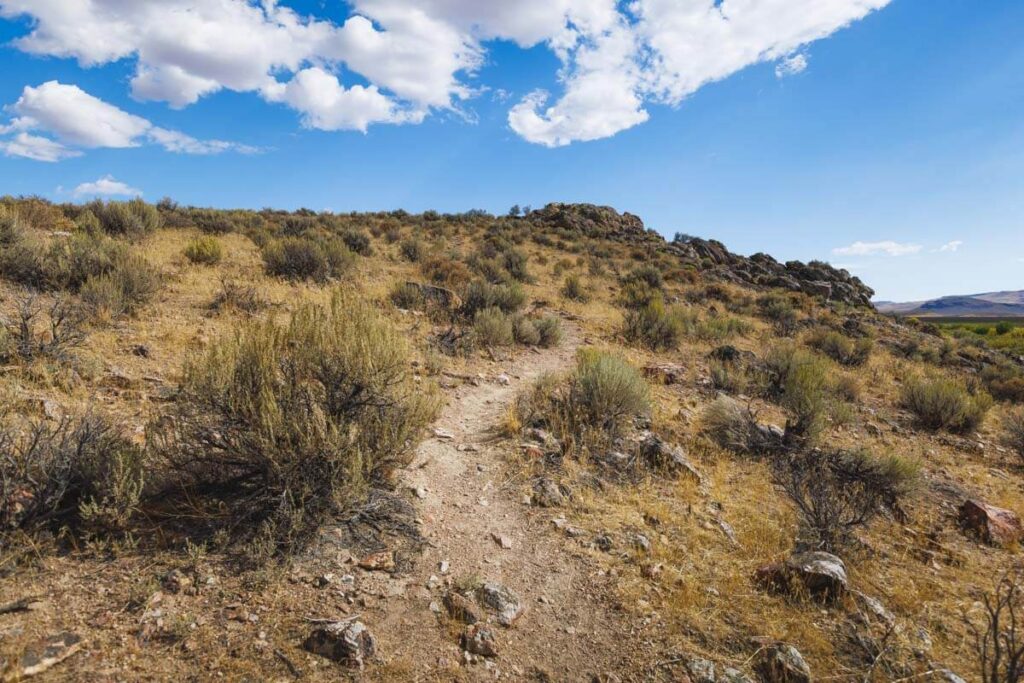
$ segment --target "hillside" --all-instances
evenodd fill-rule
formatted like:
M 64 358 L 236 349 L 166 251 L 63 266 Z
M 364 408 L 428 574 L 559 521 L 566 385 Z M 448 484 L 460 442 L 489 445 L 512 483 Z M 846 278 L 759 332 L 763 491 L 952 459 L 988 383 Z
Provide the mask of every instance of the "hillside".
M 889 302 L 880 302 L 875 305 L 880 312 L 919 317 L 976 317 L 1009 318 L 1024 317 L 1024 291 L 1004 291 L 971 295 L 953 295 L 926 301 L 901 303 Z
M 553 204 L 525 215 L 227 211 L 135 201 L 58 205 L 34 198 L 0 198 L 0 391 L 4 408 L 0 422 L 0 654 L 3 680 L 65 680 L 680 681 L 694 683 L 841 681 L 976 681 L 992 663 L 984 634 L 1005 632 L 1007 610 L 1019 616 L 1024 466 L 1024 361 L 970 336 L 946 336 L 936 326 L 879 315 L 864 282 L 826 264 L 737 256 L 717 241 L 683 237 L 667 242 L 632 215 L 592 205 Z M 982 600 L 1003 600 L 1002 622 L 985 617 Z

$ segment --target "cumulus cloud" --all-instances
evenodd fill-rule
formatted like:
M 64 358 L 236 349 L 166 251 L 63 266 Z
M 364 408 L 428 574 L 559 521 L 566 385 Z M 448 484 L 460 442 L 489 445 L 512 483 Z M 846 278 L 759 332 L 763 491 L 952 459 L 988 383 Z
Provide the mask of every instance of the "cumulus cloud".
M 158 100 L 181 108 L 222 89 L 253 93 L 296 110 L 305 126 L 333 130 L 364 130 L 373 123 L 418 123 L 434 110 L 454 110 L 485 88 L 473 81 L 487 58 L 487 41 L 507 39 L 526 49 L 543 43 L 559 59 L 559 92 L 552 95 L 537 88 L 521 97 L 508 113 L 509 127 L 530 142 L 551 146 L 607 137 L 647 121 L 651 103 L 676 105 L 705 84 L 722 79 L 753 64 L 775 61 L 779 77 L 801 72 L 807 64 L 803 48 L 887 5 L 891 0 L 610 0 L 350 0 L 351 14 L 342 24 L 301 14 L 270 0 L 136 0 L 0 0 L 1 17 L 29 16 L 32 29 L 13 44 L 28 53 L 77 59 L 83 68 L 133 58 L 132 95 L 139 100 Z
M 922 249 L 921 245 L 909 243 L 900 243 L 890 240 L 874 242 L 856 241 L 850 245 L 833 249 L 832 253 L 836 255 L 849 256 L 866 256 L 882 254 L 890 256 L 901 256 L 918 253 Z
M 11 140 L 0 140 L 0 148 L 9 155 L 50 162 L 82 154 L 76 148 L 131 148 L 146 143 L 157 144 L 172 152 L 194 154 L 212 154 L 233 150 L 245 153 L 254 152 L 254 148 L 218 140 L 202 141 L 180 132 L 157 127 L 145 118 L 133 115 L 85 92 L 77 86 L 50 81 L 36 87 L 26 86 L 18 100 L 6 108 L 14 116 L 9 124 L 0 128 L 0 134 L 17 133 Z
M 9 140 L 0 140 L 0 148 L 6 155 L 46 162 L 56 162 L 66 158 L 80 156 L 81 153 L 70 149 L 50 139 L 21 131 Z
M 962 240 L 953 240 L 940 246 L 938 249 L 939 252 L 957 252 L 964 243 Z
M 786 57 L 779 61 L 775 68 L 775 73 L 776 77 L 781 79 L 790 76 L 796 75 L 806 70 L 808 63 L 806 55 L 802 53 L 796 53 Z
M 112 175 L 106 175 L 93 182 L 86 182 L 79 185 L 73 190 L 73 194 L 77 197 L 116 196 L 142 196 L 142 191 L 117 180 Z

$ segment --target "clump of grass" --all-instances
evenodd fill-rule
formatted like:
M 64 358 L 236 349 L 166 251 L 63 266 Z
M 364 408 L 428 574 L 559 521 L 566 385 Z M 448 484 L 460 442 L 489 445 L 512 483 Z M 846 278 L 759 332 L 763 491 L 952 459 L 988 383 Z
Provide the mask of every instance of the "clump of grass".
M 204 265 L 216 265 L 222 260 L 223 254 L 223 248 L 220 241 L 215 237 L 208 235 L 204 235 L 189 241 L 183 251 L 186 258 L 192 263 Z
M 287 325 L 255 320 L 187 363 L 180 394 L 170 417 L 154 427 L 154 440 L 169 473 L 164 492 L 169 504 L 187 505 L 211 532 L 220 531 L 262 556 L 292 552 L 303 545 L 325 519 L 358 505 L 372 486 L 385 486 L 395 468 L 407 463 L 420 433 L 436 412 L 437 402 L 410 374 L 410 351 L 401 333 L 386 323 L 371 304 L 337 292 L 326 305 L 307 304 L 298 309 Z
M 1024 403 L 1024 372 L 1010 363 L 987 364 L 980 374 L 980 379 L 994 398 L 1000 400 L 1018 403 Z
M 702 341 L 711 342 L 721 342 L 736 336 L 748 335 L 752 329 L 750 323 L 740 318 L 731 316 L 713 316 L 697 324 L 694 330 L 695 336 Z
M 599 427 L 614 432 L 633 416 L 647 414 L 650 410 L 649 387 L 639 372 L 633 366 L 617 355 L 585 348 L 578 354 L 576 368 L 571 382 L 570 399 L 575 411 L 583 416 L 584 424 Z
M 119 257 L 111 271 L 97 277 L 90 277 L 82 287 L 79 293 L 83 306 L 94 319 L 103 320 L 134 313 L 154 297 L 161 285 L 161 278 L 158 272 L 141 256 L 129 253 Z
M 760 297 L 756 303 L 761 316 L 773 322 L 775 328 L 778 333 L 785 336 L 792 335 L 797 328 L 799 317 L 791 299 L 778 293 L 771 293 Z
M 216 311 L 231 309 L 252 315 L 266 308 L 269 304 L 259 293 L 254 286 L 240 284 L 235 281 L 227 279 L 221 279 L 221 287 L 210 304 L 210 309 Z
M 844 366 L 852 367 L 864 365 L 869 359 L 874 347 L 874 341 L 868 337 L 851 339 L 835 331 L 821 329 L 809 335 L 806 341 L 808 345 L 823 353 Z
M 536 319 L 533 324 L 539 335 L 538 345 L 544 348 L 549 348 L 557 346 L 562 342 L 563 334 L 560 320 L 556 317 L 552 316 L 547 316 Z
M 539 345 L 541 338 L 540 332 L 532 319 L 522 315 L 518 315 L 513 318 L 513 335 L 516 343 L 526 345 Z
M 982 391 L 970 392 L 960 383 L 950 378 L 929 378 L 913 377 L 905 382 L 901 395 L 901 404 L 914 414 L 919 425 L 927 429 L 936 430 L 944 429 L 953 432 L 963 433 L 973 431 L 981 425 L 992 404 L 992 396 Z

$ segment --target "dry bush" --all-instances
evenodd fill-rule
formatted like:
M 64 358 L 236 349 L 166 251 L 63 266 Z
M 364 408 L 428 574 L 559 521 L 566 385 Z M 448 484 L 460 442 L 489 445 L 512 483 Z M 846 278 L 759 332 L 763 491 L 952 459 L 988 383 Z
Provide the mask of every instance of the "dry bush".
M 210 309 L 216 311 L 231 309 L 252 315 L 266 308 L 269 304 L 259 293 L 254 286 L 240 284 L 232 280 L 222 278 L 221 287 L 209 305 Z
M 79 420 L 66 419 L 57 423 L 24 421 L 5 414 L 0 423 L 0 544 L 7 547 L 16 531 L 29 535 L 65 524 L 96 534 L 125 532 L 141 497 L 146 469 L 143 450 L 132 443 L 107 420 L 91 415 Z
M 83 307 L 94 319 L 108 319 L 114 317 L 133 314 L 155 296 L 161 285 L 161 276 L 141 255 L 127 253 L 116 258 L 113 269 L 105 274 L 87 279 L 79 293 Z
M 414 283 L 397 283 L 392 289 L 389 296 L 392 303 L 398 308 L 407 310 L 422 311 L 426 309 L 427 305 L 426 299 L 421 288 Z
M 41 296 L 27 290 L 16 298 L 14 316 L 0 316 L 0 357 L 5 363 L 15 358 L 28 362 L 41 358 L 56 360 L 66 360 L 69 353 L 84 341 L 83 316 L 80 307 L 65 296 L 57 296 L 48 302 Z
M 1016 451 L 1016 453 L 1024 460 L 1024 409 L 1019 409 L 1008 413 L 1005 417 L 1003 421 L 1006 439 L 1007 444 Z
M 362 256 L 370 256 L 373 252 L 370 241 L 369 235 L 360 230 L 354 229 L 347 229 L 340 232 L 340 237 L 345 244 L 352 252 Z
M 936 430 L 944 429 L 952 432 L 963 433 L 973 431 L 981 425 L 992 404 L 992 399 L 987 393 L 980 391 L 972 394 L 960 383 L 953 379 L 941 377 L 937 378 L 912 377 L 906 381 L 901 393 L 901 404 L 914 414 L 919 425 L 927 429 Z
M 332 237 L 290 236 L 269 241 L 261 250 L 267 274 L 294 280 L 311 280 L 321 284 L 340 276 L 350 268 L 354 260 L 354 255 L 340 239 Z
M 324 520 L 362 502 L 369 488 L 389 482 L 394 469 L 407 463 L 422 429 L 432 420 L 438 405 L 432 392 L 415 383 L 410 371 L 411 354 L 402 334 L 381 318 L 371 303 L 337 292 L 327 305 L 308 304 L 297 310 L 288 325 L 253 321 L 186 364 L 181 391 L 171 414 L 154 427 L 154 438 L 168 471 L 162 490 L 176 506 L 195 505 L 194 517 L 206 523 L 209 531 L 222 530 L 234 541 L 250 542 L 249 550 L 260 558 L 294 551 L 305 543 Z
M 989 392 L 995 399 L 1019 403 L 1024 403 L 1024 371 L 1009 363 L 1002 363 L 997 365 L 987 364 L 982 370 L 980 377 Z
M 401 255 L 407 260 L 414 263 L 420 262 L 427 253 L 427 248 L 424 242 L 417 238 L 410 237 L 402 241 L 399 246 Z
M 1001 575 L 993 591 L 983 596 L 980 605 L 982 615 L 980 626 L 977 619 L 966 613 L 963 618 L 974 637 L 974 645 L 980 679 L 984 683 L 1020 683 L 1024 678 L 1024 606 L 1024 592 L 1021 569 L 1017 567 Z
M 561 296 L 569 300 L 584 303 L 589 301 L 590 295 L 579 276 L 575 275 L 570 275 L 565 278 L 560 292 Z
M 700 418 L 701 430 L 706 436 L 723 448 L 738 453 L 755 456 L 762 456 L 782 451 L 784 437 L 781 432 L 773 432 L 770 428 L 758 424 L 755 414 L 748 408 L 735 399 L 722 395 L 706 407 Z
M 879 513 L 887 512 L 903 519 L 901 502 L 913 489 L 920 471 L 916 463 L 895 456 L 877 457 L 865 450 L 815 450 L 797 451 L 775 462 L 776 479 L 796 506 L 801 516 L 803 545 L 834 552 L 849 543 L 855 530 L 866 525 Z
M 845 366 L 860 366 L 865 364 L 868 360 L 874 347 L 874 341 L 867 337 L 851 339 L 835 331 L 827 330 L 817 330 L 806 339 L 807 344 Z
M 532 319 L 522 315 L 517 315 L 512 319 L 513 329 L 513 335 L 516 343 L 530 346 L 539 345 L 541 338 L 540 332 Z
M 457 259 L 441 256 L 434 256 L 423 259 L 420 263 L 420 269 L 424 276 L 433 284 L 458 290 L 463 289 L 473 279 L 473 273 L 465 263 Z
M 223 248 L 220 241 L 216 238 L 212 236 L 201 236 L 189 241 L 182 252 L 191 263 L 206 265 L 216 265 L 223 259 Z

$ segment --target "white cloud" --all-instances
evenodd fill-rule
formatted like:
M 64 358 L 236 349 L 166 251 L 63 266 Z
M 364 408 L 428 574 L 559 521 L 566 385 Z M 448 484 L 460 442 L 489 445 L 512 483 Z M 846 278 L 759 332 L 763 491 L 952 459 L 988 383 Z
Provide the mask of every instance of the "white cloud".
M 957 252 L 964 243 L 962 240 L 953 240 L 941 246 L 938 249 L 939 252 Z
M 46 162 L 56 162 L 66 158 L 80 156 L 81 153 L 67 148 L 59 143 L 47 138 L 30 134 L 25 132 L 21 132 L 8 140 L 0 140 L 0 148 L 6 155 Z
M 117 180 L 112 175 L 106 175 L 93 182 L 87 182 L 79 185 L 74 189 L 73 193 L 76 197 L 115 196 L 142 196 L 142 191 Z
M 531 142 L 552 146 L 607 137 L 647 121 L 649 103 L 677 104 L 705 84 L 719 80 L 755 63 L 778 61 L 777 75 L 797 74 L 807 66 L 803 48 L 887 5 L 891 0 L 516 0 L 351 0 L 352 15 L 341 24 L 303 15 L 269 0 L 0 0 L 0 17 L 29 16 L 33 19 L 29 33 L 13 42 L 19 49 L 35 54 L 75 58 L 84 68 L 128 58 L 135 59 L 131 87 L 135 99 L 163 101 L 181 108 L 222 89 L 253 93 L 296 109 L 306 127 L 363 130 L 375 123 L 418 123 L 432 110 L 452 110 L 487 87 L 473 82 L 487 58 L 486 43 L 494 39 L 510 40 L 525 48 L 543 44 L 560 59 L 560 92 L 552 97 L 536 88 L 511 107 L 507 120 L 513 130 Z
M 790 76 L 796 75 L 806 70 L 808 63 L 806 55 L 802 53 L 795 53 L 784 58 L 776 65 L 775 70 L 776 77 L 781 79 Z
M 56 161 L 81 154 L 76 148 L 131 148 L 148 142 L 157 144 L 172 152 L 192 154 L 214 154 L 230 150 L 248 153 L 257 151 L 251 147 L 218 140 L 199 140 L 181 132 L 156 127 L 148 120 L 126 112 L 85 92 L 77 86 L 50 81 L 36 87 L 26 86 L 20 98 L 6 109 L 15 115 L 10 124 L 0 127 L 0 135 L 17 132 L 13 139 L 6 141 L 0 140 L 0 149 L 10 155 L 45 161 Z M 57 140 L 35 134 L 29 132 L 46 134 Z
M 892 256 L 900 256 L 918 253 L 922 249 L 921 245 L 909 243 L 900 243 L 889 240 L 874 242 L 857 241 L 848 246 L 833 249 L 832 253 L 836 255 L 851 256 L 865 256 L 881 254 Z

